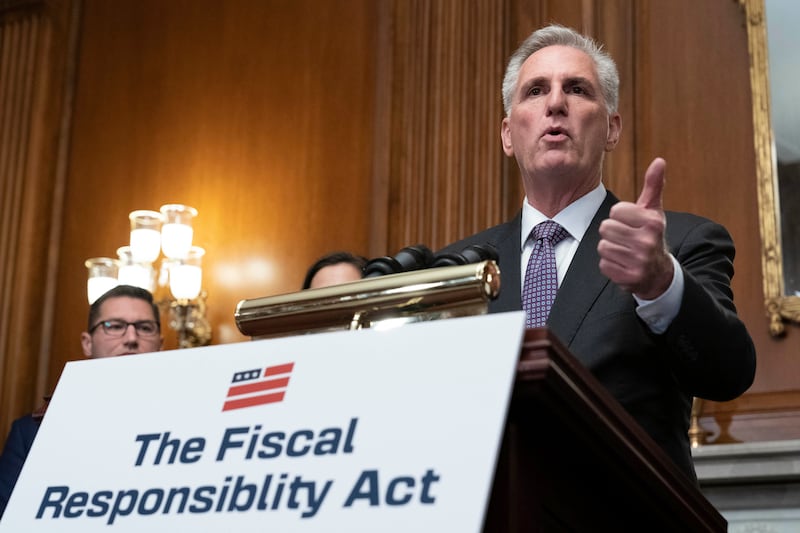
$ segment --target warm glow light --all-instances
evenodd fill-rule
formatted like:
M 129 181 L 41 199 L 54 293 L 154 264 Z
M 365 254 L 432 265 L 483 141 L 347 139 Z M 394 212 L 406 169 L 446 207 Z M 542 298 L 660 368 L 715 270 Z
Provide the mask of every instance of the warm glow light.
M 159 254 L 161 242 L 160 241 L 161 236 L 158 231 L 147 229 L 137 229 L 131 231 L 130 238 L 130 245 L 134 259 L 138 262 L 142 262 L 151 263 L 157 259 Z
M 162 221 L 161 214 L 155 211 L 143 210 L 137 210 L 130 213 L 129 217 L 131 225 L 130 242 L 130 247 L 133 260 L 138 263 L 152 263 L 158 258 L 161 247 L 161 225 Z
M 100 257 L 86 260 L 85 265 L 88 269 L 87 292 L 88 301 L 91 304 L 106 292 L 119 284 L 117 279 L 118 273 L 119 261 L 109 258 Z
M 190 300 L 195 298 L 199 295 L 201 287 L 202 271 L 201 267 L 192 265 L 179 264 L 172 267 L 170 273 L 170 289 L 173 296 L 177 299 L 186 299 Z
M 147 290 L 153 293 L 152 273 L 151 269 L 142 265 L 134 264 L 130 265 L 121 266 L 119 271 L 118 280 L 120 284 L 130 285 L 142 288 Z
M 172 259 L 180 259 L 186 257 L 191 247 L 193 236 L 193 227 L 184 224 L 172 223 L 167 223 L 162 226 L 161 235 L 161 246 L 165 256 Z
M 118 249 L 117 253 L 120 263 L 118 275 L 118 280 L 120 284 L 130 285 L 140 287 L 154 293 L 154 272 L 151 263 L 138 263 L 134 261 L 132 252 L 130 246 L 123 246 Z
M 161 206 L 160 211 L 162 216 L 163 224 L 161 231 L 162 242 L 161 244 L 164 255 L 171 259 L 181 259 L 186 258 L 192 244 L 193 234 L 192 221 L 197 215 L 197 210 L 192 207 L 181 204 L 168 204 Z
M 93 303 L 107 291 L 117 286 L 119 283 L 116 278 L 108 277 L 94 277 L 87 280 L 87 293 L 89 304 Z
M 170 287 L 173 297 L 180 300 L 182 299 L 189 300 L 196 298 L 200 293 L 202 285 L 202 270 L 201 263 L 205 250 L 199 247 L 193 246 L 190 249 L 185 259 L 175 262 L 170 268 L 169 279 L 170 277 Z
M 145 210 L 136 210 L 129 213 L 130 229 L 130 245 L 120 247 L 117 251 L 118 259 L 99 257 L 85 260 L 85 264 L 88 269 L 87 297 L 91 305 L 109 290 L 121 284 L 142 288 L 152 293 L 159 307 L 169 307 L 169 327 L 177 332 L 178 348 L 185 348 L 206 345 L 211 341 L 211 327 L 206 317 L 206 292 L 202 290 L 202 257 L 205 252 L 203 248 L 192 246 L 193 234 L 192 219 L 198 215 L 195 208 L 181 204 L 164 204 L 159 211 Z M 173 295 L 163 294 L 168 290 Z

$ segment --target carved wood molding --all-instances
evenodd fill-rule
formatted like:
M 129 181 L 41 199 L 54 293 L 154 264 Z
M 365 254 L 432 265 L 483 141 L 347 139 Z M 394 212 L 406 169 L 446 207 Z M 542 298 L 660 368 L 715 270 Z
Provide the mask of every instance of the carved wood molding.
M 759 218 L 762 246 L 763 289 L 765 301 L 765 310 L 769 320 L 769 333 L 777 337 L 785 333 L 785 321 L 800 322 L 800 298 L 785 295 L 780 232 L 780 212 L 778 192 L 777 173 L 773 151 L 774 141 L 771 123 L 769 68 L 764 0 L 737 0 L 743 9 L 747 27 L 751 82 L 754 137 Z
M 724 444 L 739 442 L 764 441 L 792 439 L 800 439 L 800 391 L 774 391 L 761 393 L 750 393 L 728 402 L 721 403 L 708 401 L 704 402 L 702 415 L 698 418 L 706 436 L 712 436 L 703 443 Z

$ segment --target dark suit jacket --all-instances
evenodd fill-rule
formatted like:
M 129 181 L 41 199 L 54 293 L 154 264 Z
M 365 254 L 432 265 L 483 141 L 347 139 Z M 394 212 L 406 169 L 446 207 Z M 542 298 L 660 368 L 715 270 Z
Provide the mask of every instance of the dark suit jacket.
M 688 434 L 692 396 L 719 401 L 730 400 L 742 394 L 752 383 L 755 371 L 755 349 L 746 328 L 736 315 L 730 283 L 733 272 L 734 247 L 731 237 L 723 227 L 707 219 L 684 213 L 667 212 L 666 238 L 669 249 L 682 266 L 685 282 L 684 294 L 678 315 L 664 334 L 655 335 L 634 311 L 637 305 L 632 295 L 620 289 L 600 272 L 597 248 L 599 240 L 598 228 L 617 199 L 610 191 L 592 221 L 578 248 L 555 299 L 546 325 L 614 396 L 690 478 L 695 479 Z M 489 312 L 521 310 L 520 281 L 521 212 L 511 221 L 489 229 L 445 248 L 442 252 L 459 252 L 469 245 L 491 243 L 498 248 L 501 286 L 498 298 L 489 303 Z
M 0 517 L 4 512 L 7 504 L 39 428 L 41 419 L 35 419 L 31 414 L 14 421 L 6 441 L 4 449 L 0 458 Z

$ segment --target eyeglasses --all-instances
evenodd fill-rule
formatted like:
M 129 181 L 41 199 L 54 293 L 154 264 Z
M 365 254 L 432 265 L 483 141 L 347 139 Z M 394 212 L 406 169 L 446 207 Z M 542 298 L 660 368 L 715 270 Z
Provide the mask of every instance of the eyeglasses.
M 152 320 L 144 320 L 132 322 L 128 322 L 120 319 L 114 319 L 99 322 L 89 329 L 90 334 L 94 332 L 97 328 L 101 326 L 106 335 L 113 337 L 120 337 L 125 334 L 129 326 L 134 326 L 137 335 L 143 337 L 152 337 L 159 333 L 160 327 L 158 323 Z

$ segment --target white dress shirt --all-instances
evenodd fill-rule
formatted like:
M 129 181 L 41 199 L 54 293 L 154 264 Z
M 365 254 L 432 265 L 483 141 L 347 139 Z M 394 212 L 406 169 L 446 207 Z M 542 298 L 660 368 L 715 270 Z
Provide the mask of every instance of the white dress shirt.
M 593 218 L 606 196 L 606 190 L 602 183 L 593 190 L 572 203 L 558 213 L 551 219 L 566 229 L 569 235 L 554 247 L 559 288 L 580 243 Z M 636 312 L 654 333 L 661 334 L 667 329 L 679 311 L 684 287 L 683 272 L 677 260 L 670 254 L 674 267 L 673 279 L 666 292 L 654 300 L 644 300 L 633 295 L 638 305 Z M 529 204 L 526 198 L 522 207 L 521 230 L 521 282 L 523 286 L 528 262 L 533 249 L 534 241 L 529 238 L 534 226 L 549 219 Z

